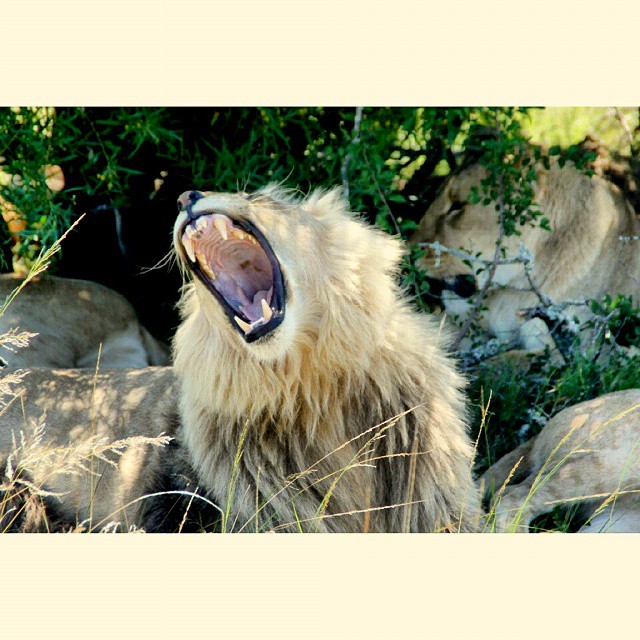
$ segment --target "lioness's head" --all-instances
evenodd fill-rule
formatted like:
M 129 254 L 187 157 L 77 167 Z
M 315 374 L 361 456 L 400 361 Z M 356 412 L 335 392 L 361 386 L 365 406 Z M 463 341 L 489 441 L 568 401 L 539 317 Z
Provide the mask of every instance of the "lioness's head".
M 488 175 L 485 167 L 475 164 L 448 179 L 439 194 L 427 210 L 412 238 L 412 243 L 439 243 L 454 252 L 440 251 L 427 246 L 421 264 L 432 277 L 444 280 L 446 284 L 443 298 L 446 302 L 452 298 L 465 298 L 484 285 L 489 269 L 478 269 L 483 266 L 481 262 L 471 262 L 462 254 L 467 254 L 487 260 L 493 259 L 499 234 L 499 219 L 495 204 L 471 203 L 470 196 L 474 187 L 480 189 L 481 181 Z M 531 250 L 537 239 L 538 231 L 527 225 L 519 229 L 519 235 L 503 238 L 503 246 L 511 256 L 518 255 L 518 245 L 522 243 Z M 493 281 L 498 284 L 509 284 L 524 274 L 520 264 L 503 264 L 498 266 Z
M 192 191 L 182 194 L 178 201 L 179 214 L 174 229 L 175 248 L 183 264 L 193 276 L 196 296 L 188 303 L 198 306 L 212 328 L 213 339 L 225 340 L 232 348 L 247 350 L 260 361 L 267 362 L 281 359 L 295 349 L 322 351 L 329 341 L 346 359 L 354 344 L 353 331 L 359 331 L 368 337 L 367 344 L 375 344 L 375 333 L 384 328 L 384 317 L 393 303 L 395 288 L 393 275 L 402 251 L 400 242 L 365 224 L 349 213 L 338 192 L 316 192 L 300 202 L 276 189 L 266 189 L 251 195 Z
M 480 251 L 487 257 L 492 257 L 499 229 L 497 215 L 493 207 L 469 203 L 469 197 L 474 186 L 479 188 L 481 180 L 486 176 L 486 170 L 481 165 L 473 165 L 464 171 L 448 179 L 440 193 L 428 208 L 411 240 L 417 243 L 439 243 L 450 249 L 462 249 L 474 254 Z M 429 247 L 425 247 L 425 254 L 421 264 L 434 276 L 444 279 L 451 279 L 459 275 L 472 275 L 474 270 L 459 256 L 445 252 L 439 253 Z

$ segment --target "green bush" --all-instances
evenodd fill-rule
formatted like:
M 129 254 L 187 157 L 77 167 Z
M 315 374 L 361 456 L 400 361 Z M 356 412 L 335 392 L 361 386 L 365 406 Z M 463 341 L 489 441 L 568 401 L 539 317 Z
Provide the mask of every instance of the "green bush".
M 389 232 L 409 236 L 446 175 L 478 157 L 497 158 L 527 143 L 516 118 L 527 110 L 504 108 L 225 108 L 16 108 L 0 110 L 0 171 L 23 177 L 19 184 L 0 181 L 0 195 L 19 209 L 27 222 L 20 254 L 30 262 L 41 248 L 50 246 L 81 213 L 91 215 L 102 210 L 117 210 L 125 226 L 131 218 L 144 216 L 148 201 L 165 197 L 172 207 L 179 192 L 167 191 L 183 186 L 224 191 L 242 189 L 253 190 L 273 181 L 306 191 L 314 187 L 344 186 L 352 207 Z M 60 164 L 66 177 L 66 189 L 53 195 L 44 181 L 45 165 Z M 420 297 L 427 286 L 408 261 L 407 283 Z M 521 215 L 531 201 L 529 190 L 516 204 L 513 215 Z M 502 134 L 498 143 L 485 133 L 497 125 Z M 520 179 L 520 173 L 512 168 L 506 187 Z

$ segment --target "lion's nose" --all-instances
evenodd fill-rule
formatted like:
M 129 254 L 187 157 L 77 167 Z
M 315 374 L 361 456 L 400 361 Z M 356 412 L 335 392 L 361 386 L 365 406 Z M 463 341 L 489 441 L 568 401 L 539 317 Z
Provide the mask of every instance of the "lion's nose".
M 204 194 L 198 191 L 185 191 L 178 197 L 177 204 L 179 212 L 186 211 L 191 218 L 191 206 L 198 200 L 204 197 Z

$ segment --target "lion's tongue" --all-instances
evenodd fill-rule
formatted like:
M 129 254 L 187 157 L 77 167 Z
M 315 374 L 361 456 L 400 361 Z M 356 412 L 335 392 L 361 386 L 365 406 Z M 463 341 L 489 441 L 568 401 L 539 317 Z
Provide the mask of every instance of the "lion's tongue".
M 213 285 L 220 294 L 224 296 L 230 306 L 244 315 L 251 322 L 255 322 L 264 316 L 263 310 L 262 300 L 266 301 L 267 306 L 270 306 L 273 292 L 273 288 L 256 290 L 257 286 L 255 282 L 240 278 L 236 279 L 234 275 L 222 269 L 213 281 Z
M 255 322 L 265 315 L 262 302 L 264 300 L 269 308 L 270 307 L 273 290 L 272 286 L 269 290 L 262 290 L 256 293 L 252 301 L 243 303 L 241 309 L 247 318 L 249 318 L 251 322 Z

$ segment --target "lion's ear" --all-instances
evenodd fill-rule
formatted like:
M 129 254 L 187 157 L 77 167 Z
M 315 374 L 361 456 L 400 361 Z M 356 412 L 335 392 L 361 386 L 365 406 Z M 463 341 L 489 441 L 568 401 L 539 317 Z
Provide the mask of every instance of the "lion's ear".
M 396 272 L 399 268 L 400 262 L 406 248 L 402 241 L 379 229 L 374 229 L 372 234 L 370 226 L 359 218 L 358 214 L 351 211 L 342 189 L 338 187 L 328 191 L 318 190 L 311 193 L 301 204 L 301 208 L 317 218 L 324 219 L 330 225 L 334 227 L 353 255 L 357 255 L 362 252 L 362 263 L 359 268 L 370 269 L 373 277 L 382 272 L 387 273 Z M 351 218 L 351 223 L 346 226 L 343 225 L 345 216 Z
M 403 241 L 398 237 L 390 235 L 382 230 L 377 232 L 378 247 L 375 253 L 376 259 L 372 262 L 377 262 L 378 268 L 387 273 L 395 273 L 399 271 L 401 267 L 401 260 L 407 249 Z

